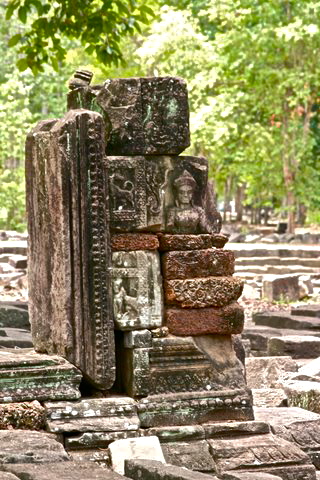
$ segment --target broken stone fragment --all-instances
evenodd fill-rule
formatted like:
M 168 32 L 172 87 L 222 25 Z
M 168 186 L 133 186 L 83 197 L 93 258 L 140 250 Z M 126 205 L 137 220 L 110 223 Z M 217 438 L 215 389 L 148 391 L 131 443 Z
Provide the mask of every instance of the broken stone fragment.
M 148 437 L 144 437 L 133 439 L 128 439 L 118 440 L 110 444 L 109 448 L 111 459 L 111 466 L 114 471 L 123 475 L 124 473 L 124 464 L 126 459 L 137 459 L 156 460 L 165 463 L 165 459 L 161 447 L 159 440 L 156 436 L 150 436 Z
M 320 338 L 313 336 L 311 331 L 309 335 L 304 336 L 302 335 L 287 335 L 276 337 L 271 337 L 268 341 L 268 355 L 277 356 L 285 355 L 289 355 L 293 358 L 316 358 L 320 356 Z
M 163 254 L 161 258 L 163 277 L 168 280 L 173 279 L 183 279 L 214 276 L 231 276 L 234 272 L 234 253 L 229 250 L 215 249 L 209 248 L 211 249 L 187 251 L 172 251 Z
M 82 377 L 81 372 L 68 362 L 62 357 L 39 354 L 29 349 L 6 349 L 4 348 L 0 350 L 0 381 L 1 385 L 0 394 L 0 403 L 16 402 L 21 401 L 41 400 L 76 399 L 80 397 L 80 393 L 78 388 Z
M 289 356 L 273 356 L 271 357 L 248 357 L 246 360 L 246 373 L 247 383 L 250 388 L 278 388 L 282 387 L 281 379 L 282 380 L 298 370 L 298 363 Z
M 36 463 L 59 462 L 64 462 L 70 460 L 62 444 L 58 440 L 58 436 L 50 433 L 38 432 L 30 430 L 0 430 L 0 464 L 13 464 Z
M 106 154 L 111 155 L 132 155 L 179 154 L 190 144 L 188 99 L 186 83 L 181 79 L 173 77 L 147 77 L 145 78 L 122 78 L 106 80 L 103 85 L 97 85 L 92 88 L 77 89 L 69 94 L 68 103 L 69 108 L 86 108 L 101 112 L 105 120 L 106 126 Z
M 216 334 L 224 334 L 228 335 L 241 333 L 244 322 L 244 315 L 243 308 L 237 303 L 233 303 L 224 307 L 212 307 L 192 309 L 167 308 L 165 311 L 165 321 L 170 333 L 176 335 L 193 335 Z
M 152 234 L 136 233 L 128 233 L 124 234 L 116 234 L 112 235 L 111 240 L 111 246 L 113 251 L 124 251 L 147 250 L 157 250 L 159 246 L 159 242 L 157 236 Z
M 142 478 L 146 480 L 218 480 L 218 477 L 211 474 L 210 475 L 196 471 L 189 470 L 183 466 L 183 462 L 179 462 L 179 466 L 164 464 L 158 461 L 152 460 L 147 460 L 143 459 L 139 460 L 135 459 L 136 460 L 125 460 L 125 474 L 134 480 L 139 480 Z
M 45 410 L 37 400 L 30 402 L 26 402 L 2 404 L 0 406 L 0 430 L 13 429 L 35 430 L 44 429 L 45 423 Z
M 237 300 L 241 295 L 243 287 L 243 282 L 240 278 L 234 277 L 209 277 L 205 278 L 199 278 L 183 280 L 164 280 L 164 295 L 166 304 L 171 305 L 177 305 L 183 308 L 198 308 L 214 306 L 215 307 L 222 307 Z
M 212 457 L 209 452 L 209 445 L 204 439 L 199 441 L 185 442 L 169 442 L 161 445 L 167 463 L 180 466 L 181 465 L 186 468 L 192 470 L 197 470 L 203 472 L 209 472 L 216 471 L 216 465 Z

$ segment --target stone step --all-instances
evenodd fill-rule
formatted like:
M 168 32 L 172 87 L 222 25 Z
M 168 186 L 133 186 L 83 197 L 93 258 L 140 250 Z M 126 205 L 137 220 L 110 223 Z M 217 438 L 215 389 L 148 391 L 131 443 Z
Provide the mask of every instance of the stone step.
M 308 267 L 320 267 L 320 258 L 311 258 L 289 257 L 283 257 L 277 256 L 271 257 L 265 256 L 267 257 L 261 257 L 246 257 L 244 258 L 240 257 L 236 258 L 235 262 L 236 266 L 249 266 L 258 265 L 263 266 L 267 265 L 269 266 L 273 265 L 275 266 L 280 265 L 285 266 L 296 265 Z
M 268 341 L 268 355 L 273 356 L 286 356 L 288 355 L 295 359 L 300 358 L 316 358 L 320 356 L 320 338 L 312 335 L 307 336 L 297 335 L 289 335 L 285 336 L 272 337 Z
M 13 348 L 17 347 L 20 348 L 32 348 L 33 344 L 30 331 L 24 329 L 14 328 L 1 328 L 0 333 L 0 347 Z
M 0 327 L 22 328 L 26 329 L 30 329 L 29 317 L 28 312 L 28 308 L 26 303 L 10 302 L 0 302 Z
M 317 330 L 320 332 L 320 318 L 306 316 L 292 315 L 288 312 L 260 312 L 253 314 L 253 322 L 257 325 L 262 325 L 280 329 L 308 330 L 312 331 Z
M 228 249 L 233 250 L 236 258 L 241 257 L 277 257 L 286 258 L 290 257 L 305 258 L 319 258 L 320 254 L 320 246 L 307 246 L 305 245 L 298 248 L 296 246 L 288 245 L 271 244 L 266 246 L 265 244 L 257 244 L 253 246 L 252 244 L 242 244 L 230 243 L 228 245 Z
M 250 349 L 251 353 L 255 356 L 265 356 L 267 353 L 268 340 L 273 337 L 276 337 L 290 335 L 295 335 L 297 332 L 297 330 L 289 329 L 282 329 L 274 328 L 266 326 L 253 326 L 255 327 L 246 328 L 242 334 L 242 338 L 250 341 Z M 310 335 L 310 330 L 299 330 L 299 335 L 304 336 Z M 312 336 L 320 337 L 320 332 L 312 331 Z
M 312 267 L 296 265 L 291 265 L 287 266 L 283 265 L 266 265 L 262 266 L 258 265 L 249 265 L 245 266 L 241 265 L 239 266 L 235 265 L 235 274 L 242 275 L 242 272 L 247 273 L 253 273 L 261 275 L 270 274 L 276 275 L 295 274 L 300 274 L 304 275 L 309 274 L 320 274 L 320 268 L 316 267 Z
M 315 317 L 320 318 L 320 304 L 314 304 L 310 305 L 302 305 L 297 307 L 293 307 L 291 310 L 291 314 L 293 315 Z
M 12 254 L 27 255 L 27 241 L 23 240 L 21 241 L 0 241 L 0 254 Z

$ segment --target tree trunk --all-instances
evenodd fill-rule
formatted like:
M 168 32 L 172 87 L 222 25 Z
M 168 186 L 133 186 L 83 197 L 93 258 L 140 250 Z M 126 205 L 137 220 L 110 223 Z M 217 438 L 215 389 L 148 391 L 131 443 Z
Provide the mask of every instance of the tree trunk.
M 241 184 L 243 185 L 237 185 L 236 191 L 235 202 L 236 217 L 236 221 L 240 222 L 242 221 L 243 213 L 243 207 L 244 193 L 245 185 Z

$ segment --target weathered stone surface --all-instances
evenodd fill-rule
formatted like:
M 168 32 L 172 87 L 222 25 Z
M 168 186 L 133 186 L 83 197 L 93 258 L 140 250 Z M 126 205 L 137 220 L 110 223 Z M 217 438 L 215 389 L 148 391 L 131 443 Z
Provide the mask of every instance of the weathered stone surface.
M 157 236 L 153 234 L 135 233 L 128 233 L 124 234 L 116 234 L 112 235 L 111 240 L 111 246 L 113 251 L 125 251 L 148 250 L 157 250 L 159 246 L 159 242 Z
M 148 348 L 152 347 L 152 334 L 149 330 L 143 329 L 145 330 L 137 330 L 126 332 L 124 334 L 124 347 L 127 348 Z
M 0 326 L 2 327 L 21 328 L 25 328 L 30 329 L 30 326 L 28 310 L 26 308 L 20 307 L 17 305 L 11 305 L 1 302 L 0 305 Z
M 272 469 L 280 467 L 289 466 L 295 464 L 299 466 L 301 472 L 303 472 L 304 466 L 310 463 L 308 456 L 300 449 L 297 446 L 271 434 L 266 434 L 262 435 L 248 435 L 239 437 L 238 443 L 232 438 L 209 439 L 208 442 L 210 446 L 210 452 L 220 472 L 243 469 L 252 471 L 255 469 L 260 470 L 267 467 L 269 472 L 273 473 Z M 313 478 L 311 477 L 305 477 L 301 476 L 295 478 Z
M 138 430 L 125 430 L 127 431 L 105 432 L 85 432 L 77 435 L 73 434 L 69 436 L 65 436 L 65 448 L 69 451 L 75 451 L 90 449 L 106 449 L 111 442 L 118 440 L 143 436 L 145 433 Z
M 297 407 L 287 408 L 254 408 L 256 418 L 264 419 L 270 423 L 272 432 L 288 441 L 295 443 L 308 454 L 313 464 L 319 469 L 320 463 L 320 415 L 308 411 Z
M 165 459 L 158 438 L 154 436 L 145 437 L 134 439 L 117 440 L 109 445 L 109 450 L 110 452 L 112 469 L 117 473 L 124 474 L 124 464 L 125 460 L 134 459 L 156 460 L 165 463 Z
M 298 369 L 298 365 L 291 357 L 287 356 L 278 357 L 248 357 L 246 360 L 246 373 L 247 385 L 251 388 L 259 389 L 262 388 L 277 388 L 281 387 L 281 378 L 286 377 L 288 372 L 296 372 Z
M 196 470 L 204 472 L 216 471 L 216 466 L 209 452 L 209 444 L 204 440 L 199 441 L 185 442 L 173 442 L 162 444 L 162 449 L 167 463 L 180 466 L 181 465 L 191 470 Z
M 261 388 L 259 389 L 252 389 L 253 401 L 253 405 L 256 407 L 282 407 L 287 406 L 288 401 L 287 396 L 285 392 L 282 388 Z
M 87 378 L 97 387 L 106 389 L 111 387 L 115 378 L 114 336 L 110 297 L 111 281 L 108 271 L 110 264 L 110 244 L 107 217 L 108 194 L 103 165 L 104 147 L 104 127 L 101 115 L 86 110 L 71 110 L 63 119 L 41 122 L 28 136 L 26 150 L 27 206 L 28 214 L 29 247 L 30 317 L 36 351 L 60 354 L 81 369 Z
M 316 413 L 320 413 L 320 383 L 316 382 L 302 381 L 286 381 L 283 386 L 285 392 L 288 398 L 288 405 L 292 407 L 298 407 L 306 409 Z
M 86 432 L 131 431 L 139 430 L 139 422 L 136 405 L 134 400 L 128 397 L 115 396 L 104 398 L 92 398 L 84 399 L 74 402 L 45 402 L 47 420 L 46 421 L 48 431 L 53 432 Z
M 69 460 L 68 456 L 64 449 L 62 444 L 57 440 L 57 436 L 53 434 L 28 430 L 0 430 L 0 464 L 35 463 L 60 462 Z
M 299 279 L 298 275 L 269 275 L 264 277 L 263 284 L 263 297 L 271 301 L 295 301 L 299 300 Z
M 253 315 L 253 320 L 256 325 L 261 325 L 278 328 L 279 329 L 310 330 L 320 330 L 320 318 L 304 317 L 305 316 L 291 315 L 290 313 L 282 311 L 284 312 L 258 312 Z
M 158 437 L 161 443 L 161 444 L 169 442 L 186 441 L 203 440 L 205 437 L 205 432 L 204 428 L 200 425 L 187 425 L 185 426 L 171 426 L 163 427 L 151 428 L 146 431 L 147 435 L 154 435 Z
M 219 437 L 223 435 L 231 435 L 235 436 L 253 434 L 261 434 L 270 433 L 270 428 L 266 420 L 261 421 L 250 421 L 238 422 L 236 421 L 216 422 L 209 424 L 204 424 L 203 428 L 205 432 L 205 439 Z
M 319 381 L 320 383 L 320 357 L 317 358 L 307 363 L 300 368 L 298 370 L 296 374 L 291 376 L 292 379 L 297 380 L 302 380 Z
M 162 273 L 165 279 L 169 280 L 174 279 L 184 279 L 200 277 L 219 276 L 228 276 L 233 274 L 234 270 L 234 255 L 232 251 L 228 250 L 210 248 L 210 249 L 190 251 L 175 251 L 164 253 L 161 258 L 162 268 Z
M 156 252 L 144 251 L 134 251 L 130 252 L 114 252 L 112 255 L 112 274 L 113 296 L 113 308 L 115 325 L 118 330 L 133 330 L 158 327 L 162 325 L 162 281 L 160 271 L 160 267 L 159 254 Z
M 244 388 L 245 383 L 242 365 L 236 356 L 232 346 L 231 337 L 226 335 L 205 335 L 194 337 L 172 337 L 153 339 L 153 347 L 149 352 L 150 364 L 149 394 L 157 394 L 175 392 L 208 391 L 215 391 Z
M 164 281 L 164 292 L 165 300 L 168 305 L 178 305 L 182 307 L 194 308 L 211 307 L 209 306 L 219 307 L 224 306 L 237 300 L 241 295 L 243 287 L 243 282 L 240 278 L 234 277 L 209 277 L 184 280 L 168 280 Z
M 78 389 L 82 376 L 76 368 L 61 357 L 38 354 L 32 350 L 0 349 L 0 381 L 1 385 L 0 394 L 0 403 L 4 403 L 22 401 L 36 400 L 75 399 L 80 398 L 80 393 Z
M 222 334 L 227 335 L 241 333 L 243 328 L 244 320 L 244 313 L 242 307 L 236 303 L 222 307 L 212 307 L 193 309 L 166 308 L 165 313 L 165 322 L 171 334 L 178 335 L 187 335 Z
M 287 336 L 273 337 L 268 340 L 268 354 L 277 356 L 280 355 L 289 355 L 293 358 L 315 358 L 320 356 L 320 338 L 314 336 L 288 335 Z
M 186 83 L 181 79 L 172 77 L 109 79 L 97 90 L 98 93 L 95 100 L 96 108 L 93 104 L 91 108 L 102 110 L 107 126 L 107 142 L 106 151 L 108 155 L 137 154 L 177 154 L 184 150 L 190 144 L 189 123 L 189 113 Z
M 162 234 L 158 234 L 159 242 L 159 251 L 181 251 L 190 250 L 207 249 L 212 247 L 219 248 L 223 248 L 229 238 L 225 235 L 217 233 L 209 235 L 209 234 L 190 235 L 182 234 L 178 235 L 170 234 Z
M 2 480 L 19 480 L 14 474 L 6 472 L 0 471 L 1 479 Z
M 30 402 L 12 403 L 0 405 L 0 430 L 13 429 L 24 429 L 35 430 L 44 429 L 45 425 L 45 410 L 37 400 Z
M 173 156 L 151 156 L 145 157 L 139 156 L 117 157 L 105 157 L 105 168 L 110 194 L 110 224 L 112 229 L 118 231 L 133 231 L 142 230 L 147 231 L 194 234 L 199 233 L 218 233 L 220 229 L 220 213 L 213 217 L 206 209 L 205 199 L 207 186 L 207 178 L 208 164 L 207 160 L 201 157 Z
M 210 392 L 187 392 L 172 394 L 150 395 L 145 399 L 140 400 L 138 404 L 138 413 L 142 427 L 154 427 L 176 425 L 195 425 L 213 421 L 235 420 L 242 421 L 253 420 L 252 401 L 251 392 L 245 388 L 241 389 L 225 390 Z
M 133 480 L 139 480 L 142 478 L 145 480 L 219 480 L 216 476 L 204 474 L 205 473 L 195 472 L 191 471 L 183 467 L 164 464 L 161 462 L 150 460 L 125 460 L 125 474 Z
M 67 461 L 69 462 L 53 463 L 47 463 L 44 465 L 26 464 L 20 465 L 7 465 L 5 468 L 16 474 L 19 479 L 38 480 L 120 480 L 126 480 L 127 478 L 109 470 L 94 465 L 94 462 L 77 462 Z M 2 480 L 2 471 L 0 475 L 1 480 Z

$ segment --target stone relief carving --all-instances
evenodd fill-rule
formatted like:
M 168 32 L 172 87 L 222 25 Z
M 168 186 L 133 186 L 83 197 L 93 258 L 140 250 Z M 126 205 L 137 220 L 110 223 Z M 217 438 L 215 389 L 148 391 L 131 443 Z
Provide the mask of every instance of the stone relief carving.
M 112 256 L 112 273 L 114 316 L 115 324 L 118 329 L 123 330 L 135 328 L 152 328 L 161 326 L 162 322 L 162 285 L 160 273 L 160 265 L 158 253 L 150 251 L 133 251 L 131 252 L 114 252 Z

